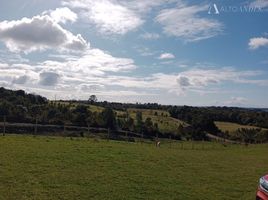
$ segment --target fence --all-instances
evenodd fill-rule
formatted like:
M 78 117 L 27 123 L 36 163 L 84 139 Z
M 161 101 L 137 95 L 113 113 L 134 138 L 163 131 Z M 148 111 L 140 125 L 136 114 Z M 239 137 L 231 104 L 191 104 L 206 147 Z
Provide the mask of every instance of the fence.
M 114 131 L 104 128 L 88 127 L 84 127 L 65 125 L 49 125 L 41 124 L 19 123 L 9 123 L 5 121 L 0 123 L 0 131 L 5 135 L 6 133 L 15 134 L 31 134 L 36 135 L 57 136 L 72 137 L 70 138 L 79 137 L 83 137 L 99 139 L 112 140 L 118 140 L 130 142 L 135 142 L 151 144 L 156 146 L 157 142 L 160 142 L 158 146 L 163 146 L 185 150 L 197 150 L 218 149 L 223 147 L 238 146 L 249 146 L 244 143 L 240 143 L 224 139 L 213 135 L 207 134 L 208 138 L 209 138 L 215 142 L 199 141 L 186 141 L 176 140 L 170 136 L 167 138 L 161 138 L 157 136 L 153 137 L 129 131 L 120 130 Z

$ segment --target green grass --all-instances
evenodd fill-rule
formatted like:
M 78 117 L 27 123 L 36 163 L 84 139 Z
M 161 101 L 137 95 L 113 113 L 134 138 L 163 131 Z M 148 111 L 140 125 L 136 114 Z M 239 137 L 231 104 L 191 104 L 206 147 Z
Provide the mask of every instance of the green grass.
M 180 120 L 170 117 L 169 113 L 166 111 L 159 110 L 141 109 L 128 109 L 128 113 L 129 112 L 131 117 L 134 119 L 136 118 L 136 113 L 137 111 L 141 111 L 143 116 L 143 121 L 147 120 L 145 119 L 147 118 L 151 118 L 153 122 L 153 123 L 157 123 L 159 128 L 160 132 L 167 133 L 176 133 L 177 130 L 180 124 L 184 125 L 182 126 L 186 126 L 188 125 L 184 122 Z M 157 115 L 154 114 L 157 113 Z
M 249 129 L 256 128 L 254 129 L 259 128 L 259 127 L 254 126 L 242 125 L 235 123 L 228 122 L 224 122 L 216 121 L 215 124 L 220 130 L 224 132 L 229 131 L 227 132 L 232 133 L 238 130 L 239 129 L 244 128 Z
M 171 133 L 175 134 L 180 124 L 184 126 L 188 126 L 188 124 L 178 119 L 177 119 L 170 117 L 170 116 L 169 112 L 162 110 L 144 109 L 140 109 L 130 108 L 128 109 L 127 110 L 131 117 L 135 120 L 136 118 L 136 113 L 137 111 L 141 111 L 143 116 L 143 121 L 147 120 L 145 119 L 147 118 L 151 118 L 153 123 L 157 123 L 159 128 L 160 132 L 165 133 Z M 97 112 L 99 113 L 103 111 L 104 107 L 93 105 L 84 104 L 84 105 L 89 106 L 89 110 L 93 112 Z M 77 103 L 71 103 L 62 101 L 60 102 L 56 102 L 64 105 L 68 105 L 70 104 L 73 109 L 79 104 Z M 126 112 L 117 110 L 114 110 L 116 113 L 118 117 L 120 117 L 126 115 Z
M 268 161 L 267 157 L 268 151 L 267 145 L 249 146 L 248 148 L 236 145 L 225 147 L 211 143 L 201 143 L 206 146 L 203 151 L 200 145 L 196 151 L 190 148 L 191 143 L 185 143 L 186 150 L 182 150 L 179 144 L 173 144 L 171 148 L 164 141 L 161 148 L 156 148 L 151 144 L 130 143 L 114 141 L 97 141 L 79 138 L 71 140 L 70 138 L 42 137 L 8 135 L 0 138 L 0 199 L 6 200 L 13 199 L 27 200 L 72 199 L 113 199 L 117 200 L 124 199 L 165 199 L 169 200 L 176 199 L 209 199 L 213 200 L 218 199 L 234 200 L 241 199 L 245 200 L 254 199 L 259 177 L 267 172 Z

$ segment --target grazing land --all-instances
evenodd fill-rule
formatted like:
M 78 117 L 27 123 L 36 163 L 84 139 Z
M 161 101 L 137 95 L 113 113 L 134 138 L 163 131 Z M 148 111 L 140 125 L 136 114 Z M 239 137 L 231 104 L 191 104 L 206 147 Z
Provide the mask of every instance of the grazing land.
M 188 126 L 188 124 L 181 120 L 174 118 L 170 116 L 169 112 L 165 111 L 166 110 L 146 109 L 140 109 L 131 108 L 127 109 L 127 111 L 128 112 L 124 111 L 115 110 L 117 117 L 121 117 L 126 115 L 128 113 L 131 118 L 136 119 L 136 114 L 137 112 L 141 112 L 143 117 L 143 121 L 150 117 L 153 123 L 157 123 L 159 128 L 159 131 L 163 133 L 175 133 L 180 125 L 185 126 L 183 127 Z M 87 108 L 92 112 L 96 112 L 100 113 L 106 108 L 99 106 L 86 104 L 82 104 L 89 107 Z M 80 104 L 77 103 L 71 103 L 72 107 L 74 108 Z M 67 102 L 58 102 L 61 104 L 66 105 L 70 104 Z
M 238 130 L 239 129 L 243 128 L 246 129 L 257 129 L 260 127 L 246 125 L 236 124 L 238 123 L 224 122 L 217 121 L 216 120 L 215 125 L 223 132 L 229 131 L 227 132 L 232 133 Z M 265 130 L 267 129 L 262 129 Z
M 204 149 L 199 142 L 195 149 L 191 149 L 192 142 L 184 142 L 183 150 L 180 143 L 174 141 L 171 147 L 167 142 L 163 142 L 160 148 L 156 148 L 153 143 L 132 143 L 81 138 L 67 138 L 57 137 L 8 135 L 0 138 L 0 200 L 16 199 L 25 200 L 37 199 L 41 200 L 54 199 L 145 199 L 203 199 L 224 199 L 233 200 L 242 199 L 246 200 L 254 199 L 259 177 L 267 172 L 268 161 L 267 157 L 268 151 L 268 144 L 243 146 L 237 145 L 232 145 L 225 147 L 220 144 L 209 142 L 203 143 Z
M 146 118 L 151 118 L 153 123 L 157 123 L 159 127 L 159 131 L 165 133 L 175 133 L 177 130 L 180 124 L 184 126 L 187 126 L 187 123 L 184 122 L 178 119 L 177 119 L 170 117 L 170 115 L 167 111 L 148 109 L 128 109 L 128 113 L 129 112 L 131 117 L 135 119 L 136 113 L 138 111 L 142 112 L 143 120 L 144 122 Z

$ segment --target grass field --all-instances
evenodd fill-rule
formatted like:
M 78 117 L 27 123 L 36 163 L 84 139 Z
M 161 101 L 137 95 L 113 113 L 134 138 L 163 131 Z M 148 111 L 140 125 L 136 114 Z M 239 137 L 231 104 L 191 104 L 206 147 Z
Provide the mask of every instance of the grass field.
M 157 123 L 160 131 L 164 133 L 175 133 L 177 130 L 180 124 L 181 124 L 184 126 L 188 125 L 184 122 L 180 120 L 170 117 L 169 113 L 166 111 L 159 110 L 141 109 L 128 109 L 128 113 L 129 112 L 131 117 L 134 119 L 136 118 L 136 112 L 138 111 L 142 112 L 143 120 L 144 122 L 146 119 L 147 118 L 151 118 L 153 123 Z
M 244 125 L 236 124 L 238 123 L 224 122 L 216 121 L 215 124 L 220 130 L 224 132 L 227 131 L 230 133 L 232 133 L 236 131 L 240 128 L 240 129 L 243 128 L 249 129 L 256 128 L 254 129 L 258 128 L 259 128 L 259 127 Z
M 150 199 L 154 200 L 159 199 L 209 199 L 213 200 L 218 199 L 234 200 L 241 199 L 245 200 L 254 199 L 259 177 L 267 172 L 268 161 L 267 157 L 268 151 L 268 146 L 264 145 L 244 147 L 235 145 L 227 147 L 205 143 L 205 147 L 215 147 L 202 150 L 182 150 L 174 144 L 171 149 L 166 143 L 160 148 L 156 148 L 151 144 L 130 143 L 114 141 L 98 141 L 79 138 L 74 139 L 57 137 L 41 137 L 8 135 L 0 138 L 0 200 L 15 199 L 26 200 L 37 199 L 41 200 L 56 199 Z M 185 146 L 191 144 L 185 142 Z
M 151 118 L 151 119 L 153 123 L 157 123 L 159 128 L 160 132 L 165 133 L 176 133 L 177 130 L 180 124 L 184 125 L 182 126 L 187 126 L 187 123 L 184 122 L 180 120 L 170 117 L 170 115 L 167 111 L 161 110 L 145 109 L 141 109 L 129 108 L 127 110 L 130 116 L 135 120 L 136 118 L 136 112 L 138 111 L 142 112 L 143 120 L 144 122 L 147 118 Z M 83 105 L 89 106 L 89 110 L 93 112 L 102 112 L 104 109 L 104 107 L 92 105 L 85 104 Z M 126 112 L 117 110 L 114 110 L 118 116 L 126 115 Z M 70 104 L 67 102 L 57 102 L 64 105 Z M 72 107 L 74 107 L 78 105 L 78 103 L 71 103 Z

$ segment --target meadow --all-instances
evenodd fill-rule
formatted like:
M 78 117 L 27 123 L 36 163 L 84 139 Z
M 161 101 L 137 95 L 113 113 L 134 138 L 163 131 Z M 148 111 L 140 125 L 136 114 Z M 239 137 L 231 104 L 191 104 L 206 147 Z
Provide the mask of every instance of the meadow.
M 227 132 L 232 133 L 238 130 L 239 129 L 243 129 L 241 128 L 248 129 L 257 129 L 260 127 L 246 125 L 236 124 L 238 123 L 225 122 L 215 121 L 215 125 L 222 131 L 224 132 L 229 131 Z M 263 130 L 267 130 L 268 129 L 262 128 Z
M 268 148 L 267 144 L 246 146 L 234 145 L 225 146 L 211 142 L 197 143 L 194 149 L 191 148 L 192 142 L 187 142 L 181 143 L 175 142 L 171 145 L 164 141 L 160 148 L 156 148 L 153 143 L 134 143 L 80 138 L 8 135 L 0 138 L 0 199 L 6 200 L 13 199 L 27 200 L 36 199 L 43 200 L 66 199 L 150 199 L 154 200 L 159 199 L 224 199 L 229 200 L 236 199 L 254 199 L 259 177 L 267 173 L 268 159 L 267 160 Z

